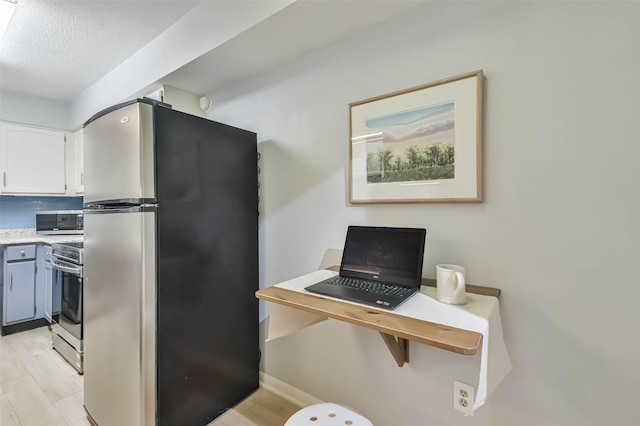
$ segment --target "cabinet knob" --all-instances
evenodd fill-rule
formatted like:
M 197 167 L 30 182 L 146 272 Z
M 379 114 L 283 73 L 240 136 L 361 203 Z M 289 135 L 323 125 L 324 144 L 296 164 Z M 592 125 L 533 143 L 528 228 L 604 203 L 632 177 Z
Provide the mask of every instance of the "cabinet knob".
M 25 257 L 26 253 L 24 250 L 21 250 L 20 253 L 22 257 Z

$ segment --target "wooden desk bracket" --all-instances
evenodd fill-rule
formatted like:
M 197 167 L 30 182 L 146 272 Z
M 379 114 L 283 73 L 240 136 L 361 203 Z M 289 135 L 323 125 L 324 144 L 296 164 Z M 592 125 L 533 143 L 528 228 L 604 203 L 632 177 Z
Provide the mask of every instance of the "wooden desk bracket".
M 380 332 L 380 334 L 399 367 L 403 367 L 404 364 L 409 362 L 409 340 L 402 338 L 396 338 L 396 337 L 386 333 Z

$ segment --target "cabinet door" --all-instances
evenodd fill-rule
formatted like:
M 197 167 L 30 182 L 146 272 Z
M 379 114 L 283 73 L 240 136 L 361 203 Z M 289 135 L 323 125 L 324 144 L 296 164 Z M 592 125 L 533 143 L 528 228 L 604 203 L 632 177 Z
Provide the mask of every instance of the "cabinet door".
M 44 297 L 44 316 L 51 324 L 54 310 L 53 297 L 52 268 L 50 263 L 46 263 L 45 266 L 44 289 L 45 292 Z M 58 309 L 59 312 L 59 306 Z
M 52 271 L 50 262 L 51 256 L 51 246 L 47 244 L 38 244 L 37 247 L 36 267 L 35 304 L 36 310 L 35 319 L 46 318 L 50 321 L 52 309 L 51 308 L 52 298 L 51 277 Z
M 2 173 L 0 192 L 16 194 L 65 194 L 65 132 L 3 123 L 1 127 L 0 148 L 0 166 Z
M 83 192 L 84 177 L 83 158 L 83 130 L 81 129 L 74 133 L 74 177 L 74 191 L 78 194 Z
M 5 264 L 6 267 L 4 289 L 4 324 L 32 319 L 35 317 L 35 260 Z

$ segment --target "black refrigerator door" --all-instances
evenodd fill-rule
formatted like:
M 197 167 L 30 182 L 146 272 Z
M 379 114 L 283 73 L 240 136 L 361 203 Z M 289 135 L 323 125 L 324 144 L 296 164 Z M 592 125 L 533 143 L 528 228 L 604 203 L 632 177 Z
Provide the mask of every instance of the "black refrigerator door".
M 154 118 L 158 212 L 158 284 L 157 377 L 158 425 L 205 425 L 258 388 L 259 347 L 258 336 L 258 302 L 255 296 L 258 284 L 257 207 L 257 147 L 254 133 L 167 109 L 157 107 Z

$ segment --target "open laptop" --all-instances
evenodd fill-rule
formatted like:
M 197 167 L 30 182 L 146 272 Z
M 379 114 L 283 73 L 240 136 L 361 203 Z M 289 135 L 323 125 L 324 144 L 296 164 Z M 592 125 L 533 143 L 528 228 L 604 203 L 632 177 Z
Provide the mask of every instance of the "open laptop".
M 387 309 L 394 309 L 420 290 L 426 229 L 359 226 L 348 226 L 339 275 L 304 288 L 312 292 Z

